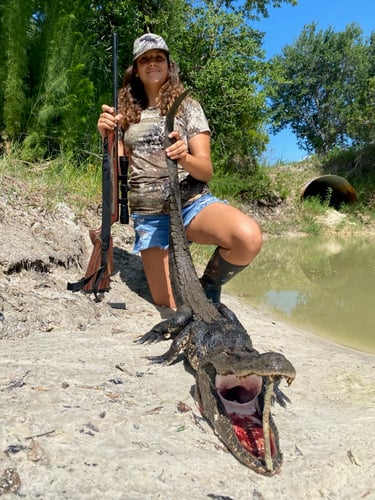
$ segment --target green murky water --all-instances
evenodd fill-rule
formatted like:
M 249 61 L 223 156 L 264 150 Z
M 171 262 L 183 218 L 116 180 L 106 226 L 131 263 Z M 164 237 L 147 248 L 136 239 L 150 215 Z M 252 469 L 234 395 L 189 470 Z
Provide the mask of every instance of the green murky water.
M 249 268 L 242 272 L 226 285 L 226 291 L 236 295 L 257 308 L 278 316 L 290 323 L 311 331 L 336 343 L 375 354 L 375 240 L 348 236 L 346 239 L 311 237 L 297 239 L 281 238 L 266 240 L 261 253 Z

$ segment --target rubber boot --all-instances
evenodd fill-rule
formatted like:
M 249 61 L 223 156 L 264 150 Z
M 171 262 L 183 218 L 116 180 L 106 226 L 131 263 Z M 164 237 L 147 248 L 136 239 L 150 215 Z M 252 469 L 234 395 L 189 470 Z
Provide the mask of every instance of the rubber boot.
M 200 281 L 207 297 L 209 299 L 214 303 L 219 303 L 221 296 L 221 287 L 247 266 L 240 266 L 229 263 L 223 259 L 219 252 L 219 247 L 217 247 L 214 252 L 209 261 L 203 275 L 200 279 Z

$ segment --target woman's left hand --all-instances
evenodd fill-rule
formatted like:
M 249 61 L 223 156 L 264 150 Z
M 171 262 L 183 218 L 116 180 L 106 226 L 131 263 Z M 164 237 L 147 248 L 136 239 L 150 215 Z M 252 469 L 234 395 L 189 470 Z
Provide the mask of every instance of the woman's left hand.
M 179 165 L 196 179 L 208 183 L 212 176 L 213 168 L 210 156 L 210 137 L 209 133 L 198 133 L 189 139 L 188 146 L 181 138 L 179 132 L 174 131 L 169 134 L 169 138 L 173 138 L 177 141 L 166 149 L 166 154 L 171 160 L 178 161 Z
M 166 149 L 166 153 L 169 158 L 174 161 L 178 161 L 180 162 L 186 160 L 188 153 L 188 149 L 185 143 L 181 138 L 180 134 L 176 131 L 172 131 L 168 137 L 171 138 L 175 138 L 175 142 L 170 146 Z

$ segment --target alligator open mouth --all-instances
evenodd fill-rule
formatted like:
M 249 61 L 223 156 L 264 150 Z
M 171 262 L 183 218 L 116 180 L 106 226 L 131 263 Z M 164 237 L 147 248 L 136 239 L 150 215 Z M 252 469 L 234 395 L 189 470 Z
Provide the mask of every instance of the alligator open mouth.
M 218 396 L 223 405 L 226 415 L 230 422 L 233 431 L 244 452 L 248 452 L 254 459 L 262 461 L 267 469 L 270 473 L 275 472 L 273 469 L 273 457 L 278 453 L 277 446 L 274 434 L 269 425 L 270 413 L 270 407 L 272 394 L 264 398 L 263 408 L 260 407 L 259 397 L 261 394 L 263 386 L 263 377 L 253 374 L 242 377 L 238 377 L 232 373 L 228 375 L 216 375 L 215 384 Z

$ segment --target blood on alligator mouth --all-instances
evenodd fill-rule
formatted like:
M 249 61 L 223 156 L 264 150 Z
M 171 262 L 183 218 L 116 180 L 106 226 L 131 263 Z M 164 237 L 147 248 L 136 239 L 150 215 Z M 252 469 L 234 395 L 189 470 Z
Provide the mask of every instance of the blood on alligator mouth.
M 243 449 L 256 458 L 265 458 L 265 453 L 264 436 L 261 411 L 259 407 L 258 397 L 262 389 L 262 377 L 254 374 L 248 375 L 244 377 L 238 377 L 232 374 L 227 375 L 217 375 L 215 382 L 218 395 L 225 408 L 226 415 L 230 420 L 234 432 Z M 276 448 L 271 430 L 271 456 L 275 456 Z

